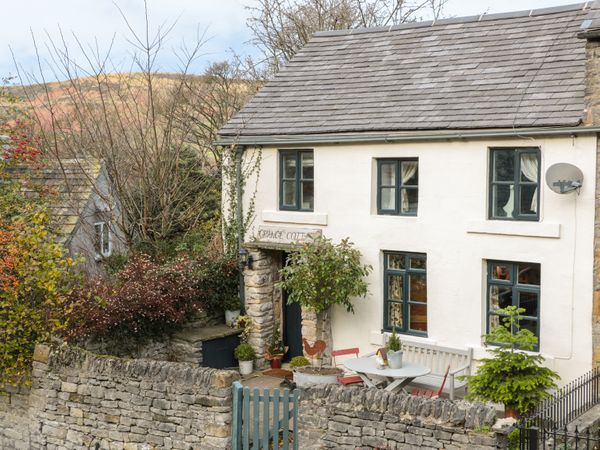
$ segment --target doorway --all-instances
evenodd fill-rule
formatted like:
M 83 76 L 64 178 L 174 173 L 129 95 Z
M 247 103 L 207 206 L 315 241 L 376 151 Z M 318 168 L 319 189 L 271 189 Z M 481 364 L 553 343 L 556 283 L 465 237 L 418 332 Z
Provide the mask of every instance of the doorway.
M 303 356 L 302 329 L 302 317 L 300 304 L 296 302 L 289 304 L 288 303 L 289 292 L 282 290 L 282 297 L 283 329 L 283 337 L 284 345 L 288 347 L 288 351 L 284 357 L 284 361 L 288 361 L 295 356 Z M 287 253 L 283 253 L 283 264 L 287 265 Z

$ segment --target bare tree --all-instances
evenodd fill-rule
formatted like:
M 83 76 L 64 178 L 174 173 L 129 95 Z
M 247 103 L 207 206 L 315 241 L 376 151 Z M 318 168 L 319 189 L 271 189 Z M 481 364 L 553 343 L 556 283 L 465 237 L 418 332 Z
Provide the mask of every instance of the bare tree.
M 159 241 L 194 229 L 201 223 L 219 219 L 220 208 L 221 170 L 222 157 L 214 143 L 217 129 L 245 102 L 245 92 L 252 94 L 253 90 L 245 87 L 242 76 L 231 77 L 234 73 L 233 65 L 224 64 L 213 66 L 205 76 L 192 76 L 189 70 L 202 49 L 202 36 L 190 47 L 184 47 L 180 53 L 180 70 L 175 74 L 160 74 L 157 60 L 170 28 L 159 28 L 155 34 L 150 33 L 146 9 L 146 29 L 140 34 L 130 26 L 132 55 L 125 72 L 113 62 L 110 49 L 103 54 L 95 47 L 87 47 L 74 37 L 84 62 L 74 61 L 64 36 L 57 40 L 47 37 L 50 66 L 45 66 L 39 57 L 39 74 L 19 72 L 23 97 L 28 103 L 31 115 L 37 124 L 42 150 L 59 164 L 63 160 L 94 158 L 102 160 L 112 182 L 112 186 L 125 214 L 120 226 L 129 240 Z M 49 69 L 62 83 L 48 83 L 44 76 Z
M 320 31 L 358 28 L 363 27 L 386 26 L 417 20 L 427 15 L 436 19 L 441 15 L 443 7 L 448 0 L 258 0 L 258 6 L 248 8 L 252 14 L 247 23 L 253 34 L 252 42 L 260 48 L 266 61 L 274 72 L 308 42 L 313 33 Z

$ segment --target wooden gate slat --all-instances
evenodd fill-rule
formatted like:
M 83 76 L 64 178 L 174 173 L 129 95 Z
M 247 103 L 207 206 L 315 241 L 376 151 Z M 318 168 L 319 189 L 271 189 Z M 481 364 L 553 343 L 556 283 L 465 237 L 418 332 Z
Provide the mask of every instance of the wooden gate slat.
M 289 393 L 290 393 L 289 389 L 285 389 L 283 396 L 283 406 L 282 404 L 283 410 L 283 449 L 288 450 L 289 446 Z
M 294 391 L 293 396 L 293 449 L 298 450 L 299 446 L 298 431 L 298 391 Z
M 252 402 L 253 404 L 253 433 L 252 440 L 253 444 L 252 448 L 256 450 L 260 450 L 260 432 L 259 428 L 260 410 L 260 392 L 258 388 L 255 388 L 253 392 Z
M 233 385 L 233 412 L 232 435 L 232 450 L 240 450 L 240 439 L 241 435 L 240 431 L 240 425 L 242 424 L 241 415 L 241 394 L 243 389 L 241 384 L 237 380 Z
M 270 413 L 269 415 L 270 401 L 270 393 L 268 389 L 264 389 L 263 400 L 263 407 L 264 411 L 263 422 L 263 449 L 269 449 L 269 440 L 270 430 L 269 419 Z
M 280 390 L 275 390 L 273 398 L 273 442 L 273 450 L 279 450 L 279 431 L 280 421 L 279 412 L 280 394 Z

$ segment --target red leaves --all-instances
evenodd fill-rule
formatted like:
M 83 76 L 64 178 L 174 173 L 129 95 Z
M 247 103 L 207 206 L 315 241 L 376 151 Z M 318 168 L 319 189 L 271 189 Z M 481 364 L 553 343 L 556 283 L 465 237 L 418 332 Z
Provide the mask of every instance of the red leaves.
M 158 264 L 145 255 L 139 255 L 132 258 L 118 275 L 116 280 L 94 279 L 87 281 L 83 288 L 74 292 L 72 299 L 73 313 L 67 337 L 74 338 L 83 338 L 91 336 L 104 336 L 115 332 L 130 335 L 157 335 L 168 331 L 176 325 L 184 323 L 187 319 L 204 306 L 193 273 L 193 262 L 186 258 L 179 258 L 165 265 Z
M 33 139 L 29 132 L 27 131 L 28 127 L 25 122 L 18 120 L 8 124 L 0 124 L 0 135 L 5 135 L 9 138 L 0 139 L 0 159 L 5 160 L 21 162 L 33 162 L 41 153 L 34 144 Z

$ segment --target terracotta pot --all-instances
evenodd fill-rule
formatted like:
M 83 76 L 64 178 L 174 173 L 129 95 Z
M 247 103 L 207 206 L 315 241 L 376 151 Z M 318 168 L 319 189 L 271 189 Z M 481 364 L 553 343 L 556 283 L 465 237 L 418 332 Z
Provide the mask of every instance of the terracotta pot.
M 274 358 L 270 360 L 270 365 L 272 369 L 280 369 L 282 366 L 282 359 L 280 358 Z
M 519 419 L 519 414 L 516 409 L 513 408 L 505 405 L 505 417 L 510 418 Z

